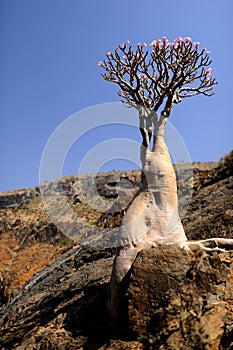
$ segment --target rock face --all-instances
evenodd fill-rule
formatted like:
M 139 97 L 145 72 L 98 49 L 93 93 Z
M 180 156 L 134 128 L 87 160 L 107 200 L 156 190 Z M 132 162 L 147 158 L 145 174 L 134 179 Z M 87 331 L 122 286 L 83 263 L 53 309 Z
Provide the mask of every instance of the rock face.
M 69 243 L 61 248 L 62 235 L 51 223 L 43 210 L 38 190 L 27 191 L 20 198 L 13 193 L 1 194 L 0 223 L 0 304 L 0 349 L 36 350 L 49 349 L 174 349 L 194 349 L 229 350 L 233 348 L 232 340 L 233 336 L 233 252 L 215 253 L 206 254 L 198 251 L 193 255 L 172 246 L 142 251 L 138 254 L 126 283 L 126 297 L 122 304 L 122 318 L 119 324 L 114 324 L 105 311 L 106 293 L 109 282 L 116 249 L 109 244 L 104 247 L 96 241 L 95 245 L 82 244 L 74 247 Z M 233 190 L 232 163 L 232 156 L 217 167 L 215 163 L 203 168 L 199 163 L 194 165 L 194 187 L 192 191 L 190 169 L 182 165 L 176 169 L 183 175 L 178 183 L 181 199 L 180 209 L 185 212 L 183 219 L 184 228 L 189 239 L 209 238 L 214 236 L 233 238 L 233 223 L 232 216 Z M 113 204 L 121 201 L 118 211 L 98 212 L 86 205 L 77 186 L 77 177 L 70 177 L 47 184 L 48 195 L 64 190 L 70 204 L 74 206 L 77 215 L 96 227 L 118 227 L 124 213 L 122 209 L 127 202 L 127 196 L 133 196 L 139 187 L 140 174 L 126 172 L 108 175 L 106 183 L 102 175 L 98 178 L 95 186 L 97 195 Z M 15 285 L 18 278 L 16 271 L 25 270 L 24 286 L 18 283 L 18 293 L 8 300 L 6 279 Z M 193 190 L 193 197 L 187 211 L 183 203 Z M 87 177 L 84 181 L 84 190 L 96 179 Z M 26 255 L 32 256 L 31 260 L 21 264 Z M 26 270 L 26 266 L 35 263 L 32 269 Z M 111 241 L 111 237 L 106 236 L 105 239 Z M 51 253 L 50 258 L 44 257 Z M 40 257 L 43 261 L 38 263 Z
M 26 281 L 36 272 L 73 246 L 75 242 L 62 233 L 50 218 L 44 207 L 44 203 L 41 195 L 54 206 L 63 224 L 71 227 L 82 241 L 89 239 L 92 234 L 96 234 L 98 229 L 105 227 L 114 227 L 119 226 L 125 208 L 138 189 L 140 182 L 140 171 L 114 172 L 105 174 L 91 175 L 69 176 L 50 182 L 46 182 L 39 188 L 18 190 L 0 193 L 0 273 L 2 273 L 2 282 L 0 281 L 0 290 L 4 290 L 4 296 L 0 297 L 0 305 L 4 303 L 17 293 Z M 60 198 L 65 198 L 69 207 L 72 211 L 74 217 L 73 222 L 69 222 L 69 217 L 60 205 Z M 102 203 L 111 209 L 97 208 L 101 197 Z M 77 221 L 80 220 L 81 226 Z M 75 220 L 76 225 L 72 224 Z
M 0 299 L 0 303 L 7 301 L 18 292 L 25 282 L 38 270 L 73 246 L 74 242 L 62 233 L 60 229 L 53 224 L 44 208 L 44 204 L 41 197 L 41 190 L 46 200 L 51 202 L 65 227 L 69 228 L 76 233 L 82 242 L 98 235 L 98 230 L 105 228 L 115 228 L 119 226 L 126 209 L 139 189 L 141 178 L 139 169 L 134 171 L 116 172 L 94 175 L 67 176 L 50 182 L 46 182 L 39 188 L 18 190 L 0 193 L 0 271 L 2 275 L 5 291 L 5 297 Z M 230 188 L 225 188 L 224 193 L 222 184 L 219 185 L 222 193 L 219 203 L 213 194 L 216 212 L 211 204 L 212 200 L 206 206 L 207 191 L 214 193 L 216 184 L 211 178 L 217 179 L 219 183 L 222 178 L 226 178 L 226 186 L 230 186 L 229 180 L 229 167 L 222 161 L 221 166 L 221 172 L 217 171 L 217 163 L 205 163 L 179 164 L 175 166 L 177 177 L 179 200 L 179 209 L 187 236 L 191 239 L 205 238 L 213 233 L 219 236 L 219 232 L 227 232 L 231 218 L 231 203 Z M 70 221 L 60 204 L 60 198 L 65 198 L 73 213 L 75 224 Z M 195 207 L 191 204 L 187 215 L 187 206 L 190 202 L 193 190 L 195 195 L 193 199 Z M 226 198 L 229 198 L 226 215 L 222 213 Z M 212 186 L 206 186 L 207 181 L 212 182 Z M 208 224 L 208 230 L 204 229 Z M 213 216 L 210 212 L 217 214 Z M 201 190 L 203 192 L 197 196 Z M 197 227 L 201 228 L 200 232 Z
M 26 284 L 15 298 L 11 302 L 0 309 L 0 349 L 80 349 L 84 348 L 85 344 L 92 344 L 92 337 L 97 343 L 102 341 L 101 336 L 105 339 L 104 330 L 107 318 L 105 311 L 105 294 L 111 271 L 112 257 L 115 252 L 110 250 L 101 251 L 85 247 L 78 247 L 71 250 L 49 265 L 30 280 Z
M 135 260 L 128 283 L 123 317 L 118 325 L 113 325 L 106 312 L 106 290 L 110 279 L 112 262 L 115 251 L 110 249 L 101 250 L 83 246 L 74 248 L 39 272 L 25 285 L 14 299 L 0 310 L 0 349 L 9 349 L 32 350 L 39 349 L 186 349 L 231 349 L 233 345 L 232 340 L 233 330 L 232 326 L 233 318 L 232 302 L 233 298 L 233 252 L 207 255 L 201 252 L 189 256 L 187 252 L 174 246 L 160 247 L 140 252 Z
M 233 192 L 233 176 L 220 180 L 216 183 L 211 184 L 200 189 L 192 199 L 185 216 L 183 219 L 183 224 L 189 240 L 195 240 L 215 237 L 219 236 L 227 238 L 233 238 L 233 219 L 232 214 Z
M 128 309 L 130 329 L 138 334 L 145 347 L 151 345 L 155 349 L 230 349 L 233 345 L 233 310 L 232 306 L 233 294 L 233 252 L 219 254 L 215 253 L 207 254 L 200 252 L 195 256 L 190 255 L 185 251 L 173 246 L 162 246 L 157 248 L 140 252 L 132 268 L 132 273 L 128 293 Z
M 23 189 L 21 190 L 15 191 L 11 191 L 4 193 L 0 194 L 0 208 L 16 208 L 21 205 L 24 204 L 28 203 L 33 199 L 38 196 L 39 196 L 39 192 L 38 189 Z

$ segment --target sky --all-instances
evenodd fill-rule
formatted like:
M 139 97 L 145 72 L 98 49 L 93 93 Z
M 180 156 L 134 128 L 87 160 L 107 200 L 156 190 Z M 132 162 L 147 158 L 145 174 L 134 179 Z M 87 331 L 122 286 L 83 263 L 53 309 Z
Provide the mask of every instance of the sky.
M 104 58 L 106 52 L 113 49 L 119 44 L 127 40 L 136 45 L 139 41 L 149 43 L 153 40 L 165 36 L 172 41 L 180 35 L 190 37 L 208 49 L 211 53 L 213 73 L 218 82 L 214 89 L 215 93 L 213 97 L 198 96 L 186 99 L 174 107 L 170 120 L 185 144 L 192 161 L 216 161 L 232 149 L 232 77 L 233 47 L 232 42 L 233 24 L 233 0 L 216 1 L 212 0 L 120 0 L 116 1 L 104 0 L 0 0 L 0 116 L 1 120 L 0 157 L 1 170 L 0 177 L 0 191 L 4 191 L 37 186 L 41 180 L 40 170 L 46 146 L 61 125 L 66 125 L 66 121 L 72 116 L 76 115 L 80 123 L 75 126 L 80 131 L 89 118 L 95 118 L 96 106 L 103 106 L 103 111 L 111 103 L 119 102 L 116 86 L 103 80 L 98 62 Z M 112 148 L 110 138 L 129 139 L 139 144 L 141 139 L 136 127 L 124 125 L 114 125 L 113 123 L 84 131 L 82 137 L 73 140 L 62 160 L 61 175 L 70 175 L 80 172 L 80 165 L 87 154 L 94 149 L 103 153 L 103 148 L 97 146 L 107 141 L 105 148 Z M 110 156 L 97 167 L 99 171 L 130 169 L 135 167 L 135 163 L 124 160 L 128 157 L 114 154 L 112 161 Z M 49 166 L 53 168 L 53 158 L 49 158 Z M 82 111 L 92 110 L 91 116 Z M 98 157 L 98 153 L 94 152 L 94 157 Z

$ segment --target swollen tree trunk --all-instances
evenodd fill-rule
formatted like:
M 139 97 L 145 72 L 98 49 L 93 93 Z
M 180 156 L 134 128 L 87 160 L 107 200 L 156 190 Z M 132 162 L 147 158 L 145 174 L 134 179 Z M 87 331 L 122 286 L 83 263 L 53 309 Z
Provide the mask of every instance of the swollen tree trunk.
M 179 215 L 178 210 L 178 204 L 176 178 L 175 173 L 168 150 L 164 140 L 164 130 L 167 119 L 166 115 L 161 115 L 159 119 L 153 113 L 147 114 L 145 110 L 140 112 L 140 129 L 143 139 L 141 147 L 142 177 L 142 186 L 140 191 L 132 203 L 123 219 L 120 234 L 120 245 L 123 246 L 119 250 L 114 262 L 107 303 L 107 307 L 111 316 L 116 319 L 119 313 L 119 306 L 121 301 L 122 287 L 125 277 L 129 271 L 136 256 L 139 251 L 160 244 L 175 244 L 180 247 L 188 249 L 187 241 Z M 153 141 L 152 151 L 150 151 L 150 142 Z
M 155 40 L 150 44 L 151 50 L 144 50 L 145 44 L 138 43 L 135 52 L 128 41 L 117 47 L 113 52 L 106 52 L 106 60 L 99 62 L 99 66 L 104 68 L 106 72 L 103 76 L 105 80 L 118 84 L 120 88 L 119 94 L 126 105 L 139 109 L 140 127 L 143 139 L 141 150 L 141 158 L 143 174 L 143 179 L 141 191 L 130 206 L 122 222 L 120 241 L 122 247 L 119 251 L 114 263 L 107 304 L 108 310 L 113 317 L 117 318 L 119 310 L 120 296 L 122 289 L 122 284 L 138 252 L 143 249 L 160 244 L 172 244 L 192 250 L 201 248 L 207 250 L 233 249 L 233 240 L 214 239 L 197 242 L 187 242 L 178 212 L 176 178 L 169 154 L 164 139 L 164 127 L 174 104 L 179 103 L 185 98 L 201 94 L 208 96 L 213 96 L 212 88 L 217 83 L 211 74 L 211 68 L 207 68 L 211 63 L 209 53 L 206 49 L 200 48 L 198 42 L 193 43 L 190 37 L 180 37 L 170 43 L 165 36 L 162 40 Z M 164 107 L 159 120 L 155 112 Z M 150 152 L 150 142 L 152 142 L 152 149 Z

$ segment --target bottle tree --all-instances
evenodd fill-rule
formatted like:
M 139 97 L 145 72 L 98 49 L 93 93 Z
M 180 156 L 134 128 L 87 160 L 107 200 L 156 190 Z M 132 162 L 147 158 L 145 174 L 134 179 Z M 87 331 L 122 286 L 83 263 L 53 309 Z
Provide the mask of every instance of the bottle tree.
M 135 50 L 128 40 L 113 51 L 106 53 L 106 59 L 98 63 L 105 71 L 102 75 L 105 80 L 119 85 L 119 95 L 123 103 L 128 107 L 133 107 L 138 110 L 139 122 L 139 127 L 142 137 L 140 156 L 142 167 L 142 184 L 139 192 L 127 211 L 122 221 L 120 232 L 120 248 L 114 262 L 107 303 L 108 311 L 114 318 L 118 317 L 121 298 L 123 281 L 131 266 L 138 252 L 142 249 L 161 244 L 175 244 L 184 249 L 190 249 L 194 242 L 188 242 L 178 213 L 178 205 L 176 177 L 167 146 L 164 139 L 164 128 L 174 105 L 180 103 L 183 99 L 201 94 L 207 96 L 213 96 L 213 86 L 218 83 L 212 76 L 210 67 L 211 61 L 209 53 L 205 48 L 200 48 L 200 42 L 193 42 L 190 37 L 180 37 L 171 42 L 165 37 L 161 40 L 154 40 L 148 49 L 146 43 L 138 43 Z M 232 240 L 212 239 L 197 242 L 205 249 L 220 249 L 226 245 L 233 246 Z

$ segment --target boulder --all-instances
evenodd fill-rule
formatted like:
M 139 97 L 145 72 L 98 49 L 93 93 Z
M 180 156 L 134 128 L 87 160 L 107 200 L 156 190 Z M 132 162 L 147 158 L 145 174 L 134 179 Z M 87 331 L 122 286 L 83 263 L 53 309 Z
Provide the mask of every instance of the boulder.
M 127 299 L 128 308 L 129 328 L 135 332 L 146 348 L 157 349 L 231 349 L 233 345 L 233 310 L 232 306 L 233 294 L 233 252 L 220 253 L 213 252 L 209 254 L 199 251 L 194 255 L 175 246 L 161 246 L 156 248 L 140 252 L 133 264 Z

